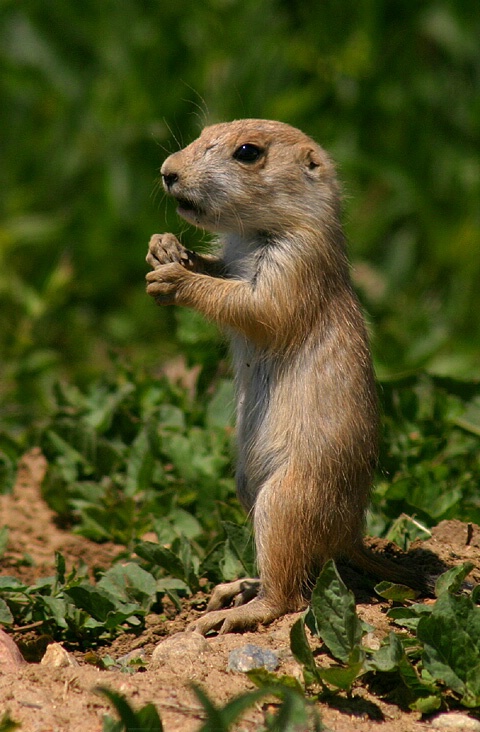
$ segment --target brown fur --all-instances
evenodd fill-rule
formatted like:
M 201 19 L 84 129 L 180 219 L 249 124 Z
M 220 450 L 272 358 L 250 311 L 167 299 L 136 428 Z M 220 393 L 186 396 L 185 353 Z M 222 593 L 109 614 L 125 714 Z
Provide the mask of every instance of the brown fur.
M 202 634 L 221 626 L 222 632 L 266 622 L 302 607 L 316 573 L 328 558 L 346 556 L 363 568 L 395 581 L 415 581 L 407 571 L 367 551 L 362 542 L 362 531 L 377 454 L 378 411 L 372 366 L 363 317 L 351 284 L 344 239 L 339 217 L 339 191 L 333 164 L 323 149 L 300 131 L 282 123 L 260 120 L 242 120 L 205 128 L 197 141 L 167 159 L 161 168 L 165 189 L 179 201 L 179 213 L 195 225 L 219 233 L 220 257 L 198 255 L 185 249 L 172 234 L 152 236 L 147 260 L 154 269 L 147 276 L 147 290 L 160 304 L 171 303 L 192 307 L 222 327 L 230 338 L 237 392 L 237 488 L 240 501 L 253 517 L 260 581 L 258 598 L 250 599 L 258 587 L 252 580 L 221 586 L 214 593 L 207 614 L 194 625 Z M 245 144 L 257 146 L 258 159 L 243 161 L 235 153 Z M 244 605 L 224 610 L 217 609 L 234 598 Z

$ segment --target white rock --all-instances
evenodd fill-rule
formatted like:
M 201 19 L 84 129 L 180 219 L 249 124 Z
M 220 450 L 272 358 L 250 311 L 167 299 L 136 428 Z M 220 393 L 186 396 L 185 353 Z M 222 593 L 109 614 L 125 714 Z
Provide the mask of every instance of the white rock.
M 440 730 L 453 730 L 456 732 L 480 732 L 480 722 L 472 718 L 465 714 L 449 713 L 438 715 L 431 723 L 432 728 Z
M 164 664 L 173 662 L 180 664 L 180 668 L 184 666 L 185 660 L 192 661 L 198 660 L 199 654 L 206 652 L 210 650 L 209 644 L 201 634 L 196 632 L 181 632 L 173 635 L 160 642 L 153 651 L 151 660 L 154 665 Z
M 60 643 L 51 643 L 48 647 L 40 663 L 44 666 L 56 668 L 70 667 L 73 666 L 80 666 L 74 656 L 66 651 Z

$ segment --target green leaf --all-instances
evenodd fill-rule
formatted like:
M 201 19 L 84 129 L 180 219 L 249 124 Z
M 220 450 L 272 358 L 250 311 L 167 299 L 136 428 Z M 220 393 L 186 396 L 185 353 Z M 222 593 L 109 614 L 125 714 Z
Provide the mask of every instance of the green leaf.
M 150 703 L 141 708 L 136 714 L 137 718 L 137 728 L 143 732 L 162 732 L 163 728 L 160 717 L 154 704 Z
M 408 703 L 411 708 L 420 710 L 422 706 L 433 710 L 437 708 L 440 700 L 440 693 L 435 684 L 427 683 L 420 678 L 415 668 L 406 656 L 405 649 L 401 639 L 397 634 L 391 632 L 378 651 L 373 652 L 366 663 L 366 670 L 373 670 L 378 673 L 398 673 L 408 693 Z
M 6 549 L 8 544 L 9 533 L 9 529 L 7 526 L 3 526 L 0 530 L 0 558 L 2 557 L 5 552 Z
M 166 570 L 171 576 L 182 580 L 189 586 L 192 591 L 198 590 L 198 577 L 192 564 L 191 551 L 190 546 L 185 538 L 181 537 L 178 543 L 180 556 L 172 551 L 158 544 L 151 542 L 138 542 L 135 546 L 135 550 L 138 555 L 147 561 L 159 566 Z
M 246 576 L 251 576 L 255 574 L 255 565 L 252 532 L 251 527 L 247 525 L 241 526 L 231 522 L 225 521 L 222 526 L 227 536 L 229 546 L 238 560 L 241 564 Z
M 399 638 L 395 633 L 390 633 L 387 640 L 383 642 L 380 648 L 374 652 L 368 662 L 368 668 L 373 669 L 377 671 L 390 673 L 398 669 L 401 660 L 405 653 Z
M 260 688 L 278 686 L 283 688 L 287 687 L 303 695 L 304 690 L 297 678 L 287 675 L 281 675 L 271 672 L 264 668 L 260 668 L 245 672 L 248 678 Z
M 185 580 L 185 574 L 183 564 L 177 555 L 167 548 L 153 542 L 146 541 L 136 542 L 135 551 L 140 557 L 153 564 L 163 568 L 174 577 Z
M 129 496 L 133 496 L 148 489 L 151 483 L 154 466 L 154 458 L 148 429 L 145 428 L 140 431 L 131 445 L 128 456 L 127 467 L 127 472 L 125 484 L 125 493 Z
M 452 568 L 441 575 L 438 578 L 435 584 L 435 593 L 437 597 L 439 597 L 446 592 L 455 593 L 459 592 L 466 577 L 472 570 L 474 566 L 470 561 L 463 564 Z
M 480 608 L 475 605 L 470 597 L 454 595 L 445 591 L 436 602 L 430 615 L 421 619 L 417 629 L 417 638 L 425 644 L 422 658 L 424 667 L 436 681 L 441 681 L 462 697 L 462 704 L 471 707 L 480 706 Z
M 74 602 L 75 606 L 84 610 L 95 619 L 101 622 L 105 622 L 109 614 L 116 610 L 116 603 L 107 594 L 92 586 L 86 585 L 81 585 L 67 588 L 64 593 Z
M 64 556 L 60 552 L 56 551 L 55 554 L 55 559 L 56 579 L 57 583 L 63 585 L 65 582 L 65 578 L 66 564 Z
M 375 591 L 377 594 L 385 599 L 397 602 L 403 602 L 417 598 L 418 593 L 405 585 L 395 584 L 387 581 L 383 581 L 375 586 Z
M 232 726 L 247 709 L 257 703 L 266 696 L 274 695 L 281 699 L 282 703 L 276 715 L 266 720 L 266 729 L 272 732 L 295 732 L 302 729 L 310 729 L 314 732 L 320 732 L 322 727 L 316 710 L 307 703 L 303 695 L 299 694 L 288 686 L 275 684 L 242 695 L 233 699 L 223 707 L 217 707 L 200 687 L 193 685 L 193 689 L 204 708 L 207 719 L 198 732 L 229 732 Z
M 15 577 L 9 576 L 0 576 L 0 592 L 5 591 L 15 591 L 13 592 L 28 591 L 28 585 L 25 585 L 22 581 Z
M 292 653 L 297 661 L 303 666 L 304 679 L 307 686 L 317 683 L 322 683 L 321 677 L 305 632 L 305 620 L 301 616 L 293 625 L 290 632 L 290 646 Z
M 131 624 L 138 624 L 139 621 L 133 616 L 144 614 L 138 604 L 129 603 L 124 603 L 113 595 L 111 595 L 101 588 L 84 584 L 68 588 L 63 592 L 73 601 L 76 607 L 80 608 L 89 614 L 94 620 L 104 624 L 106 630 L 112 630 L 122 623 L 128 620 Z
M 137 602 L 146 613 L 156 599 L 156 580 L 151 574 L 133 562 L 123 564 L 119 562 L 106 572 L 98 583 L 97 588 L 105 590 L 111 596 L 116 597 L 125 602 Z
M 84 418 L 87 423 L 99 434 L 105 433 L 111 424 L 114 414 L 121 404 L 135 389 L 134 383 L 127 382 L 121 385 L 116 392 L 106 395 L 101 388 L 94 393 L 91 403 L 91 408 L 89 412 Z
M 388 610 L 387 615 L 392 620 L 398 625 L 406 628 L 410 630 L 416 631 L 420 618 L 424 615 L 429 615 L 433 609 L 431 605 L 416 604 L 409 607 L 395 607 Z
M 118 714 L 122 725 L 120 729 L 126 732 L 158 732 L 163 732 L 163 725 L 154 704 L 148 704 L 136 713 L 124 696 L 105 687 L 98 687 L 94 690 L 108 699 L 114 707 Z
M 436 694 L 437 695 L 422 696 L 418 698 L 408 706 L 413 711 L 417 711 L 424 715 L 433 713 L 438 710 L 442 707 L 442 697 L 440 693 Z
M 39 606 L 43 606 L 46 619 L 51 619 L 54 621 L 58 628 L 65 629 L 69 626 L 66 621 L 67 611 L 67 604 L 64 599 L 47 596 L 37 596 L 37 602 Z
M 14 730 L 21 729 L 21 724 L 13 720 L 10 716 L 9 712 L 5 711 L 2 716 L 0 720 L 0 732 L 14 732 Z
M 470 403 L 468 403 L 462 415 L 461 415 L 454 420 L 456 424 L 464 429 L 469 431 L 478 436 L 480 436 L 480 396 L 476 396 Z
M 7 603 L 2 599 L 0 597 L 0 625 L 10 625 L 14 623 L 14 618 Z
M 335 687 L 346 691 L 350 691 L 354 681 L 364 672 L 364 666 L 365 654 L 362 649 L 357 648 L 353 650 L 346 666 L 333 666 L 326 668 L 322 668 L 319 672 L 323 681 Z
M 324 566 L 313 591 L 309 610 L 306 616 L 306 623 L 312 632 L 320 636 L 327 646 L 334 657 L 341 661 L 347 663 L 353 650 L 360 645 L 363 633 L 362 624 L 356 613 L 354 594 L 348 590 L 339 575 L 333 560 L 329 560 Z
M 289 688 L 285 688 L 278 694 L 283 701 L 274 717 L 265 719 L 266 729 L 272 732 L 297 732 L 300 730 L 308 730 L 312 732 L 320 732 L 324 729 L 319 715 L 315 707 L 306 700 L 304 696 Z M 274 691 L 276 687 L 271 687 L 270 691 Z
M 125 732 L 125 725 L 120 721 L 114 719 L 108 715 L 104 715 L 103 720 L 103 732 Z

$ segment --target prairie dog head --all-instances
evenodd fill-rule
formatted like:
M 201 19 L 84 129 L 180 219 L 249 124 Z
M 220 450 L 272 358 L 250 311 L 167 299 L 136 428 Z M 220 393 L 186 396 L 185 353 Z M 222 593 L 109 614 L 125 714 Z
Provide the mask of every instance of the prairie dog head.
M 169 156 L 162 165 L 161 174 L 165 190 L 177 200 L 179 215 L 199 227 L 215 232 L 244 234 L 261 233 L 279 233 L 303 226 L 318 227 L 318 223 L 336 209 L 338 193 L 333 164 L 323 149 L 302 132 L 286 124 L 267 120 L 247 119 L 205 127 L 199 138 L 183 149 Z

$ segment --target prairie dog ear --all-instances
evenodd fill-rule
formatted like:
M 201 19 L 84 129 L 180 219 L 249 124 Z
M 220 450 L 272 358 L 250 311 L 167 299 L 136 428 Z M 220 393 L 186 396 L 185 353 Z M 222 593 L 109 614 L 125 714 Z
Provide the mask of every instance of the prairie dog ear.
M 302 156 L 305 166 L 309 172 L 313 172 L 324 167 L 324 160 L 319 151 L 312 147 L 304 147 L 302 151 Z

